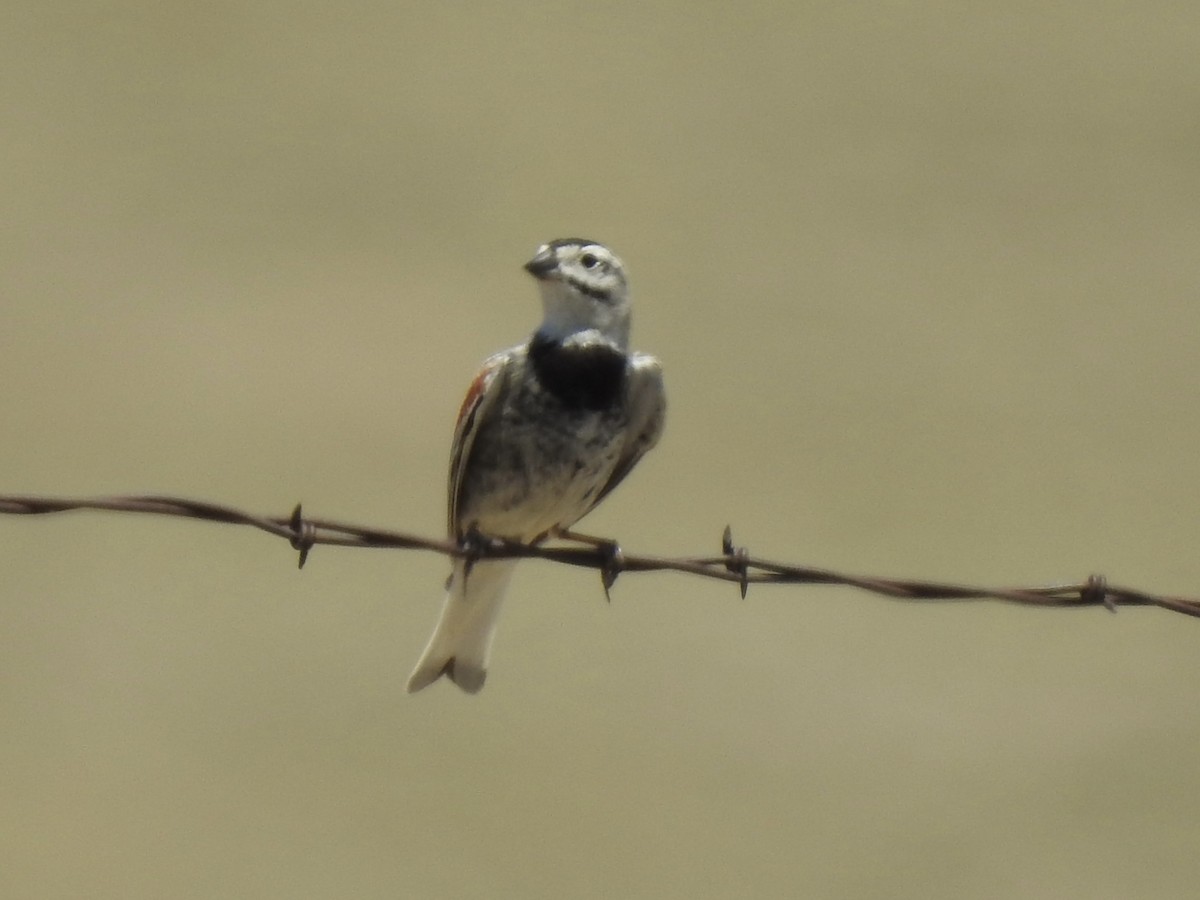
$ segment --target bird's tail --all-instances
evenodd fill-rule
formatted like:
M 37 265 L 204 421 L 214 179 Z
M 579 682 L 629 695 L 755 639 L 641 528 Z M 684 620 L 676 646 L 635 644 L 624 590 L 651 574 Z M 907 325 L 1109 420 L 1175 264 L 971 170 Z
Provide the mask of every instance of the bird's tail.
M 516 560 L 476 561 L 467 575 L 463 561 L 456 559 L 439 621 L 420 659 L 408 680 L 407 691 L 413 694 L 445 675 L 465 692 L 475 694 L 483 687 L 498 615 Z

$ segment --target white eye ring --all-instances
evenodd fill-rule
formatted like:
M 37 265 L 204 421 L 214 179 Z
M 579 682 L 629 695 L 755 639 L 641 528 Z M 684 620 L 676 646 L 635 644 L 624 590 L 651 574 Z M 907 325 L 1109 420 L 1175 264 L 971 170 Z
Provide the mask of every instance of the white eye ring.
M 594 268 L 600 263 L 600 259 L 595 255 L 591 253 L 584 253 L 580 258 L 580 262 L 585 268 L 590 269 Z

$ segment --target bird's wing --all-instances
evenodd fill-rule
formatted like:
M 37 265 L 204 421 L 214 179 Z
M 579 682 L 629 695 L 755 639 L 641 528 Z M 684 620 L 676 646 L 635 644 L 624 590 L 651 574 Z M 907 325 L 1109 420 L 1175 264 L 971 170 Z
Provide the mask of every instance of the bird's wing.
M 626 439 L 611 476 L 592 501 L 589 511 L 593 508 L 625 478 L 644 454 L 656 445 L 662 434 L 665 420 L 666 400 L 661 364 L 655 357 L 644 354 L 633 354 L 630 359 L 627 392 L 629 411 L 629 425 Z
M 448 489 L 448 523 L 450 535 L 455 536 L 459 534 L 458 512 L 461 505 L 461 491 L 473 444 L 481 424 L 503 391 L 513 351 L 504 351 L 488 358 L 470 385 L 459 412 L 453 439 L 450 462 Z

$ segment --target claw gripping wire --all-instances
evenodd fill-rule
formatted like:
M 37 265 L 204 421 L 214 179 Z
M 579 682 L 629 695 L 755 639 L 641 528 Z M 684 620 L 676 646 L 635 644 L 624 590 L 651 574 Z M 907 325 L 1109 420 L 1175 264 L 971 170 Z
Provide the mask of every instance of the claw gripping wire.
M 464 584 L 469 577 L 476 563 L 485 556 L 491 542 L 475 528 L 471 528 L 459 538 L 459 547 L 462 552 Z
M 613 542 L 601 548 L 604 558 L 600 570 L 606 601 L 611 604 L 610 589 L 615 583 L 620 573 L 624 570 L 625 562 L 624 552 L 618 543 Z

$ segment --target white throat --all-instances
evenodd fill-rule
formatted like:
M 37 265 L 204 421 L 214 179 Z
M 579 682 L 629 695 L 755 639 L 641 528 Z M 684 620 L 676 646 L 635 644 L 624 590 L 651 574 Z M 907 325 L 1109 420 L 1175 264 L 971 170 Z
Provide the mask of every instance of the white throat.
M 614 345 L 623 352 L 628 352 L 630 333 L 630 319 L 627 301 L 622 297 L 610 305 L 581 294 L 559 280 L 542 280 L 538 282 L 543 303 L 544 317 L 539 333 L 548 338 L 565 342 L 572 338 L 587 340 L 589 332 Z

